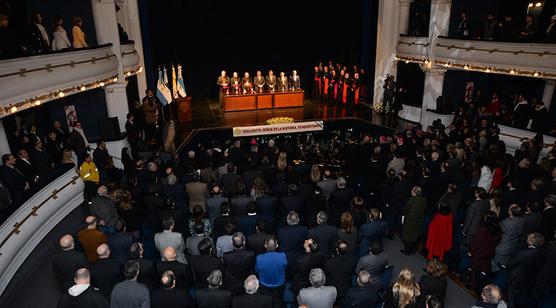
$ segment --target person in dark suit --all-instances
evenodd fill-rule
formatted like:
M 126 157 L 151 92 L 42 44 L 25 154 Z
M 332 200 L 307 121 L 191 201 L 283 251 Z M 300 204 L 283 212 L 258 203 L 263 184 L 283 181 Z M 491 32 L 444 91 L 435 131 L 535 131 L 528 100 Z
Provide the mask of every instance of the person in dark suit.
M 110 296 L 115 285 L 123 280 L 122 271 L 122 265 L 118 262 L 110 257 L 110 247 L 106 244 L 101 244 L 97 249 L 98 260 L 97 260 L 91 264 L 91 277 L 93 285 L 99 288 L 100 292 L 109 300 Z
M 109 155 L 107 148 L 106 150 L 106 144 L 104 141 L 100 140 L 98 141 L 97 142 L 97 146 L 93 152 L 93 161 L 99 170 L 104 170 L 105 167 L 110 157 L 110 153 Z
M 137 281 L 139 273 L 139 265 L 137 261 L 130 260 L 125 264 L 123 272 L 125 280 L 115 285 L 110 297 L 111 307 L 134 307 L 147 308 L 151 307 L 150 302 L 150 295 L 147 287 Z
M 243 293 L 243 283 L 245 280 L 253 271 L 255 263 L 255 254 L 251 251 L 245 250 L 245 236 L 240 232 L 236 232 L 232 238 L 234 249 L 233 251 L 225 253 L 222 258 L 225 269 L 224 282 L 225 288 L 231 292 L 232 296 L 236 296 Z
M 30 151 L 29 156 L 30 160 L 34 167 L 39 177 L 39 183 L 46 184 L 52 176 L 53 168 L 53 164 L 52 160 L 45 150 L 43 150 L 43 144 L 41 140 L 37 140 L 35 143 L 34 148 Z
M 275 237 L 271 234 L 266 233 L 266 224 L 264 219 L 258 218 L 256 226 L 256 233 L 251 235 L 247 236 L 247 248 L 252 251 L 257 255 L 262 254 L 266 252 L 265 245 L 267 239 Z
M 127 116 L 127 120 L 125 124 L 125 128 L 127 136 L 127 138 L 131 148 L 132 156 L 135 159 L 139 159 L 138 143 L 141 137 L 141 133 L 140 130 L 135 123 L 135 118 L 133 114 L 128 112 Z
M 469 206 L 466 213 L 463 230 L 465 245 L 469 247 L 483 220 L 485 215 L 490 209 L 490 203 L 487 197 L 487 193 L 484 189 L 479 187 L 475 191 L 475 200 Z
M 450 212 L 454 213 L 454 217 L 457 217 L 457 214 L 462 204 L 464 197 L 463 193 L 462 192 L 458 190 L 458 186 L 453 183 L 448 184 L 448 185 L 446 193 L 445 193 L 440 197 L 439 202 L 443 202 L 447 203 L 450 208 Z
M 197 300 L 198 308 L 230 308 L 232 305 L 232 296 L 230 291 L 220 288 L 223 282 L 223 275 L 221 270 L 216 269 L 212 271 L 207 279 L 208 284 L 208 288 L 204 289 L 197 290 L 195 295 Z
M 59 146 L 59 147 L 64 149 L 68 147 L 69 138 L 69 134 L 66 129 L 62 127 L 62 125 L 60 121 L 54 121 L 52 130 L 56 135 L 56 139 L 55 139 Z
M 74 249 L 75 245 L 73 237 L 68 233 L 60 238 L 59 244 L 62 250 L 54 254 L 52 258 L 52 272 L 59 286 L 60 291 L 65 292 L 73 285 L 75 273 L 78 268 L 88 267 L 88 261 L 84 254 Z
M 387 223 L 382 220 L 382 213 L 378 209 L 374 208 L 370 210 L 369 216 L 370 222 L 363 224 L 358 232 L 359 250 L 359 256 L 364 256 L 368 254 L 370 244 L 376 241 L 382 244 L 382 240 L 386 233 L 387 227 Z
M 163 256 L 166 261 L 161 262 L 157 264 L 157 272 L 160 277 L 164 272 L 169 270 L 173 272 L 175 276 L 176 280 L 176 288 L 181 289 L 189 289 L 193 284 L 193 279 L 192 274 L 188 265 L 181 263 L 176 260 L 176 251 L 174 247 L 168 245 L 163 252 Z
M 211 239 L 205 238 L 197 245 L 198 252 L 199 250 L 199 255 L 191 256 L 190 261 L 192 271 L 194 275 L 195 281 L 195 288 L 200 289 L 208 287 L 207 280 L 208 276 L 213 270 L 218 269 L 223 270 L 224 268 L 221 259 L 214 256 L 214 250 Z
M 220 207 L 220 216 L 216 217 L 213 224 L 213 238 L 218 238 L 218 237 L 226 234 L 225 227 L 230 223 L 237 226 L 240 222 L 234 217 L 231 214 L 230 204 L 227 202 L 223 202 Z
M 327 224 L 328 216 L 326 212 L 320 211 L 317 215 L 316 222 L 317 220 L 317 225 L 309 230 L 309 236 L 314 239 L 319 243 L 319 251 L 323 253 L 325 257 L 331 256 L 338 240 L 337 229 L 334 227 Z
M 0 166 L 0 178 L 2 182 L 8 190 L 12 198 L 12 206 L 16 207 L 20 205 L 27 199 L 27 195 L 30 188 L 30 184 L 26 179 L 24 175 L 16 166 L 16 161 L 15 157 L 11 154 L 3 154 L 2 157 L 2 166 Z
M 25 177 L 28 183 L 32 186 L 36 185 L 40 178 L 38 174 L 37 169 L 31 161 L 28 152 L 24 149 L 20 149 L 17 154 L 18 157 L 16 163 L 16 167 Z
M 253 308 L 267 308 L 272 307 L 272 297 L 268 295 L 258 293 L 259 285 L 259 281 L 255 275 L 250 275 L 245 279 L 244 286 L 245 290 L 245 294 L 237 296 L 233 299 L 232 308 L 242 308 L 246 307 Z
M 544 263 L 547 254 L 543 248 L 545 241 L 544 236 L 539 233 L 533 233 L 527 236 L 527 243 L 528 247 L 520 250 L 515 253 L 510 260 L 507 265 L 509 271 L 508 278 L 509 287 L 508 291 L 509 303 L 510 307 L 523 307 L 522 299 L 530 298 L 534 285 L 532 282 L 536 280 L 537 275 L 540 271 Z
M 60 145 L 62 144 L 56 139 L 58 137 L 57 136 L 56 132 L 52 131 L 47 134 L 48 135 L 46 139 L 45 149 L 47 153 L 51 158 L 54 164 L 60 164 L 62 160 L 63 156 L 63 149 Z
M 83 132 L 80 122 L 76 122 L 74 128 L 70 134 L 70 149 L 74 151 L 78 159 L 78 165 L 81 165 L 85 157 L 86 152 L 87 154 L 88 141 L 85 139 L 84 134 L 82 136 L 81 132 Z
M 280 225 L 284 225 L 287 221 L 287 217 L 289 212 L 294 211 L 299 214 L 300 219 L 303 217 L 304 210 L 305 206 L 305 201 L 302 195 L 298 194 L 297 185 L 291 183 L 288 187 L 288 194 L 280 198 L 281 216 Z M 300 220 L 300 223 L 304 222 Z
M 340 218 L 342 213 L 349 210 L 350 205 L 353 198 L 355 194 L 353 189 L 346 186 L 348 181 L 343 177 L 339 177 L 336 181 L 336 185 L 337 189 L 331 193 L 328 202 L 330 209 L 330 215 L 329 223 L 335 226 L 339 226 Z
M 98 289 L 91 285 L 91 280 L 90 271 L 86 268 L 79 268 L 74 275 L 74 279 L 75 285 L 74 285 L 63 293 L 65 294 L 59 299 L 57 306 L 59 308 L 72 308 L 76 307 L 93 308 L 109 308 L 111 303 L 101 293 Z
M 119 262 L 123 265 L 128 260 L 129 250 L 133 242 L 134 238 L 132 234 L 126 232 L 126 225 L 123 220 L 119 219 L 115 224 L 116 233 L 109 234 L 107 238 L 107 243 L 110 248 L 111 253 L 113 258 Z
M 298 294 L 301 289 L 311 286 L 309 279 L 309 276 L 311 269 L 318 268 L 322 268 L 326 257 L 323 253 L 319 251 L 319 245 L 317 241 L 311 238 L 305 240 L 303 245 L 304 253 L 298 256 L 290 268 L 290 270 L 293 276 L 292 279 L 292 287 L 294 294 Z
M 147 287 L 151 292 L 155 290 L 158 286 L 158 280 L 155 261 L 144 258 L 144 252 L 143 243 L 136 242 L 131 245 L 129 253 L 129 260 L 134 260 L 139 263 L 140 268 L 139 272 L 138 281 L 139 282 L 147 286 Z
M 256 233 L 256 226 L 258 219 L 259 221 L 259 216 L 257 213 L 255 202 L 251 201 L 247 204 L 247 216 L 243 217 L 239 222 L 239 230 L 246 236 L 248 236 Z
M 337 293 L 337 301 L 340 302 L 350 287 L 352 278 L 355 268 L 355 260 L 352 256 L 348 254 L 349 246 L 347 242 L 341 240 L 337 242 L 336 253 L 326 261 L 324 269 L 326 274 L 328 284 L 336 287 Z
M 386 212 L 388 227 L 388 232 L 387 236 L 393 240 L 394 235 L 398 228 L 401 224 L 402 208 L 410 198 L 412 187 L 413 189 L 413 184 L 409 181 L 407 172 L 403 170 L 399 172 L 399 181 L 394 182 L 391 187 L 386 193 L 386 205 L 387 207 Z
M 371 275 L 367 272 L 365 270 L 361 270 L 357 275 L 356 285 L 351 287 L 347 292 L 340 306 L 340 307 L 351 308 L 355 308 L 376 307 L 379 302 L 378 288 L 371 285 Z
M 277 237 L 279 244 L 283 251 L 286 255 L 288 264 L 293 264 L 297 257 L 303 253 L 303 244 L 308 237 L 308 231 L 306 227 L 299 225 L 299 215 L 295 212 L 290 212 L 287 218 L 288 226 L 283 227 L 277 230 Z
M 166 271 L 162 274 L 161 281 L 162 288 L 153 292 L 151 296 L 151 308 L 194 308 L 195 306 L 194 300 L 191 297 L 187 291 L 181 290 L 176 288 L 176 281 L 174 273 L 171 271 Z
M 225 174 L 221 175 L 221 180 L 220 178 L 222 189 L 223 187 L 223 193 L 225 197 L 231 197 L 233 194 L 236 184 L 237 181 L 242 179 L 240 175 L 236 173 L 236 167 L 234 163 L 228 163 L 227 168 L 227 174 Z
M 443 264 L 437 259 L 433 258 L 434 259 L 429 260 L 425 270 L 427 274 L 426 275 L 422 275 L 419 284 L 422 293 L 421 294 L 425 296 L 430 296 L 428 295 L 436 296 L 443 300 L 446 295 L 447 287 L 446 270 Z
M 527 195 L 520 186 L 519 182 L 520 181 L 516 178 L 510 180 L 507 184 L 508 190 L 504 192 L 501 199 L 500 210 L 500 215 L 499 217 L 501 221 L 509 217 L 508 212 L 509 207 L 513 204 L 517 204 L 524 208 L 527 202 Z
M 544 236 L 546 241 L 550 242 L 554 241 L 555 237 L 556 225 L 556 195 L 550 194 L 545 197 L 544 204 L 544 208 L 542 212 L 542 216 L 540 229 L 540 233 Z

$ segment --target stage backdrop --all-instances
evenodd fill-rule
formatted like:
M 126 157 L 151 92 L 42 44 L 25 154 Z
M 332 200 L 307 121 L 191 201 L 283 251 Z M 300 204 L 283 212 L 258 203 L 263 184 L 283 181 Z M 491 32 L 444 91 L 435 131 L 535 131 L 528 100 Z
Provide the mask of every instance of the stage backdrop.
M 369 76 L 373 76 L 376 29 L 376 13 L 379 0 L 336 1 L 330 0 L 234 1 L 214 0 L 192 1 L 173 0 L 163 1 L 152 1 L 140 0 L 140 5 L 146 64 L 155 67 L 173 62 L 182 63 L 186 88 L 195 100 L 217 97 L 216 79 L 223 68 L 230 74 L 236 70 L 241 76 L 246 71 L 253 75 L 258 68 L 265 74 L 271 68 L 277 75 L 282 70 L 289 74 L 292 69 L 297 69 L 303 78 L 303 87 L 307 87 L 313 65 L 320 61 L 336 60 L 351 65 L 368 65 Z M 152 69 L 148 72 L 149 86 L 153 88 L 155 80 Z M 362 57 L 362 47 L 365 53 Z

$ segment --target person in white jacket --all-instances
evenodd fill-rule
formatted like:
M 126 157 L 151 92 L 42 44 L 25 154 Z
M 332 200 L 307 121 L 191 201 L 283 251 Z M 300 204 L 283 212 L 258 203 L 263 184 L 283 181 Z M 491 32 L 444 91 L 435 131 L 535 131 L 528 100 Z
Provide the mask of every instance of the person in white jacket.
M 66 49 L 71 47 L 71 43 L 68 38 L 67 33 L 63 26 L 63 19 L 61 16 L 57 15 L 56 17 L 55 15 L 55 26 L 53 34 L 52 49 L 53 50 L 59 50 Z

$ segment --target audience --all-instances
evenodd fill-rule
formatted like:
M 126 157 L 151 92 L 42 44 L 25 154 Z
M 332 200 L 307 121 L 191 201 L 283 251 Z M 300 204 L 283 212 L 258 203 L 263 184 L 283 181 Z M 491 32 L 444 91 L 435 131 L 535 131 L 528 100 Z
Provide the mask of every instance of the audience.
M 307 305 L 313 308 L 332 308 L 336 300 L 337 292 L 335 286 L 325 286 L 326 278 L 324 271 L 320 268 L 314 268 L 310 270 L 309 279 L 311 286 L 301 289 L 297 298 L 298 303 Z
M 69 288 L 59 300 L 57 307 L 62 308 L 82 307 L 93 308 L 106 308 L 111 307 L 109 301 L 93 286 L 91 284 L 90 271 L 86 268 L 82 267 L 75 271 L 74 280 L 74 285 Z
M 125 280 L 115 285 L 110 297 L 111 307 L 119 307 L 126 308 L 126 307 L 133 308 L 131 307 L 147 308 L 151 307 L 149 291 L 146 286 L 136 281 L 140 272 L 139 263 L 135 261 L 128 261 L 125 265 L 123 272 Z

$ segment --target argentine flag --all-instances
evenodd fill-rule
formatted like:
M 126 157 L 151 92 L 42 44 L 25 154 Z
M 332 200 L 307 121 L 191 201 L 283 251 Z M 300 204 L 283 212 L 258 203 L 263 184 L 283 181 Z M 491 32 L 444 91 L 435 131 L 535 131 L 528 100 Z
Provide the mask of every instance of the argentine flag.
M 187 95 L 185 89 L 184 83 L 182 75 L 182 66 L 178 64 L 178 75 L 177 86 L 177 90 L 180 96 L 182 97 L 186 97 Z
M 168 104 L 172 101 L 172 97 L 171 92 L 167 85 L 166 70 L 164 67 L 164 73 L 159 67 L 159 75 L 157 85 L 157 92 L 156 94 L 158 98 L 163 105 L 167 105 Z

